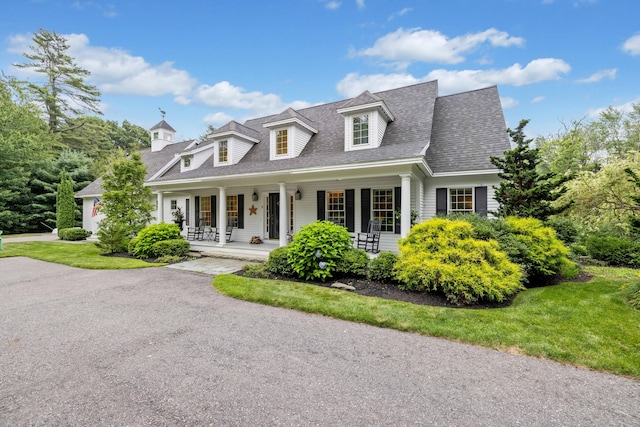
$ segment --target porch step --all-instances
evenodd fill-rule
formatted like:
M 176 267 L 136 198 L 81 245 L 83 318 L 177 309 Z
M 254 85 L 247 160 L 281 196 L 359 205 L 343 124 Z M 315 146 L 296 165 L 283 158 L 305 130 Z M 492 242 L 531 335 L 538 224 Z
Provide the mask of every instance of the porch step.
M 263 251 L 235 248 L 225 248 L 221 249 L 213 248 L 205 248 L 203 247 L 199 254 L 204 257 L 211 257 L 231 259 L 256 262 L 265 262 L 268 260 L 269 252 Z

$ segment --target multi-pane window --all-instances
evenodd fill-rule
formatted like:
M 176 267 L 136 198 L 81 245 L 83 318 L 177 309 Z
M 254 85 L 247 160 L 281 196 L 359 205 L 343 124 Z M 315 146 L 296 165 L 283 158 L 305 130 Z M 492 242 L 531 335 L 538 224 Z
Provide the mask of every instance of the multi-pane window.
M 369 143 L 369 123 L 368 125 L 369 115 L 361 115 L 353 118 L 353 145 L 361 145 Z
M 174 210 L 177 209 L 177 200 L 170 200 L 170 209 Z
M 218 160 L 220 163 L 224 163 L 228 161 L 228 144 L 227 140 L 223 140 L 218 142 Z
M 167 141 L 171 141 L 172 139 L 172 134 L 168 133 L 164 133 L 164 136 Z
M 373 219 L 381 221 L 381 231 L 386 231 L 393 232 L 394 228 L 394 216 L 393 189 L 379 189 L 381 190 L 374 189 L 372 192 L 372 213 Z
M 204 226 L 211 226 L 211 197 L 200 197 L 200 217 L 197 221 L 196 225 L 201 227 Z
M 227 221 L 227 225 L 237 227 L 238 225 L 238 195 L 230 195 L 232 196 L 227 196 L 226 201 Z
M 327 220 L 333 222 L 338 225 L 345 226 L 345 198 L 344 191 L 327 191 Z
M 276 130 L 276 140 L 275 155 L 288 155 L 288 133 L 287 129 Z
M 191 162 L 192 158 L 192 156 L 186 156 L 188 157 L 184 157 L 183 161 L 184 163 L 184 167 L 190 167 Z
M 450 212 L 473 212 L 473 188 L 452 188 L 449 190 L 450 200 Z
M 153 132 L 153 139 L 158 139 L 159 137 L 159 132 Z

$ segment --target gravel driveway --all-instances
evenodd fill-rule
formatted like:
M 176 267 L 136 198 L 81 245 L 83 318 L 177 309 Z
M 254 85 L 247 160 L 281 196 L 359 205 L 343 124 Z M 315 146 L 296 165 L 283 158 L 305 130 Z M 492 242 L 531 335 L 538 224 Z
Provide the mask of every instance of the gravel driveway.
M 384 425 L 522 425 L 530 426 L 575 425 L 640 425 L 640 381 L 452 342 L 238 301 L 220 295 L 211 288 L 211 276 L 166 268 L 114 271 L 83 270 L 24 258 L 0 258 L 0 426 L 41 425 L 156 425 L 286 425 L 359 426 Z

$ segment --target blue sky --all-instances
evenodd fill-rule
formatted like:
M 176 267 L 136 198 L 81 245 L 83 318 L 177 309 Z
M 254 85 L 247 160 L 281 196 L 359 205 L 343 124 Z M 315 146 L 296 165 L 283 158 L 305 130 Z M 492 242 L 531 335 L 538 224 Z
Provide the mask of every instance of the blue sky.
M 372 92 L 437 79 L 441 96 L 497 84 L 509 128 L 517 126 L 520 119 L 531 119 L 526 131 L 529 136 L 556 134 L 565 122 L 593 117 L 609 105 L 624 110 L 640 100 L 640 2 L 636 0 L 306 0 L 275 1 L 253 0 L 184 1 L 14 0 L 3 5 L 0 21 L 0 69 L 6 74 L 27 78 L 11 64 L 22 61 L 33 33 L 43 28 L 66 36 L 70 45 L 70 55 L 92 74 L 89 82 L 101 89 L 104 119 L 125 120 L 149 128 L 161 119 L 159 107 L 166 111 L 166 119 L 178 132 L 179 139 L 197 138 L 209 125 L 220 126 L 232 119 L 242 122 L 248 118 L 278 113 L 289 107 L 298 108 L 354 97 L 366 89 Z

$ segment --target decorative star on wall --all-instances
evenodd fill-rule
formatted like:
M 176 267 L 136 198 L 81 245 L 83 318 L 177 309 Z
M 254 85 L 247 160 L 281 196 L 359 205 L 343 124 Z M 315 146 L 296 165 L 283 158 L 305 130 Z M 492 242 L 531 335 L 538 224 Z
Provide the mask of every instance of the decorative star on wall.
M 251 215 L 257 214 L 257 208 L 253 205 L 249 208 L 250 214 Z

